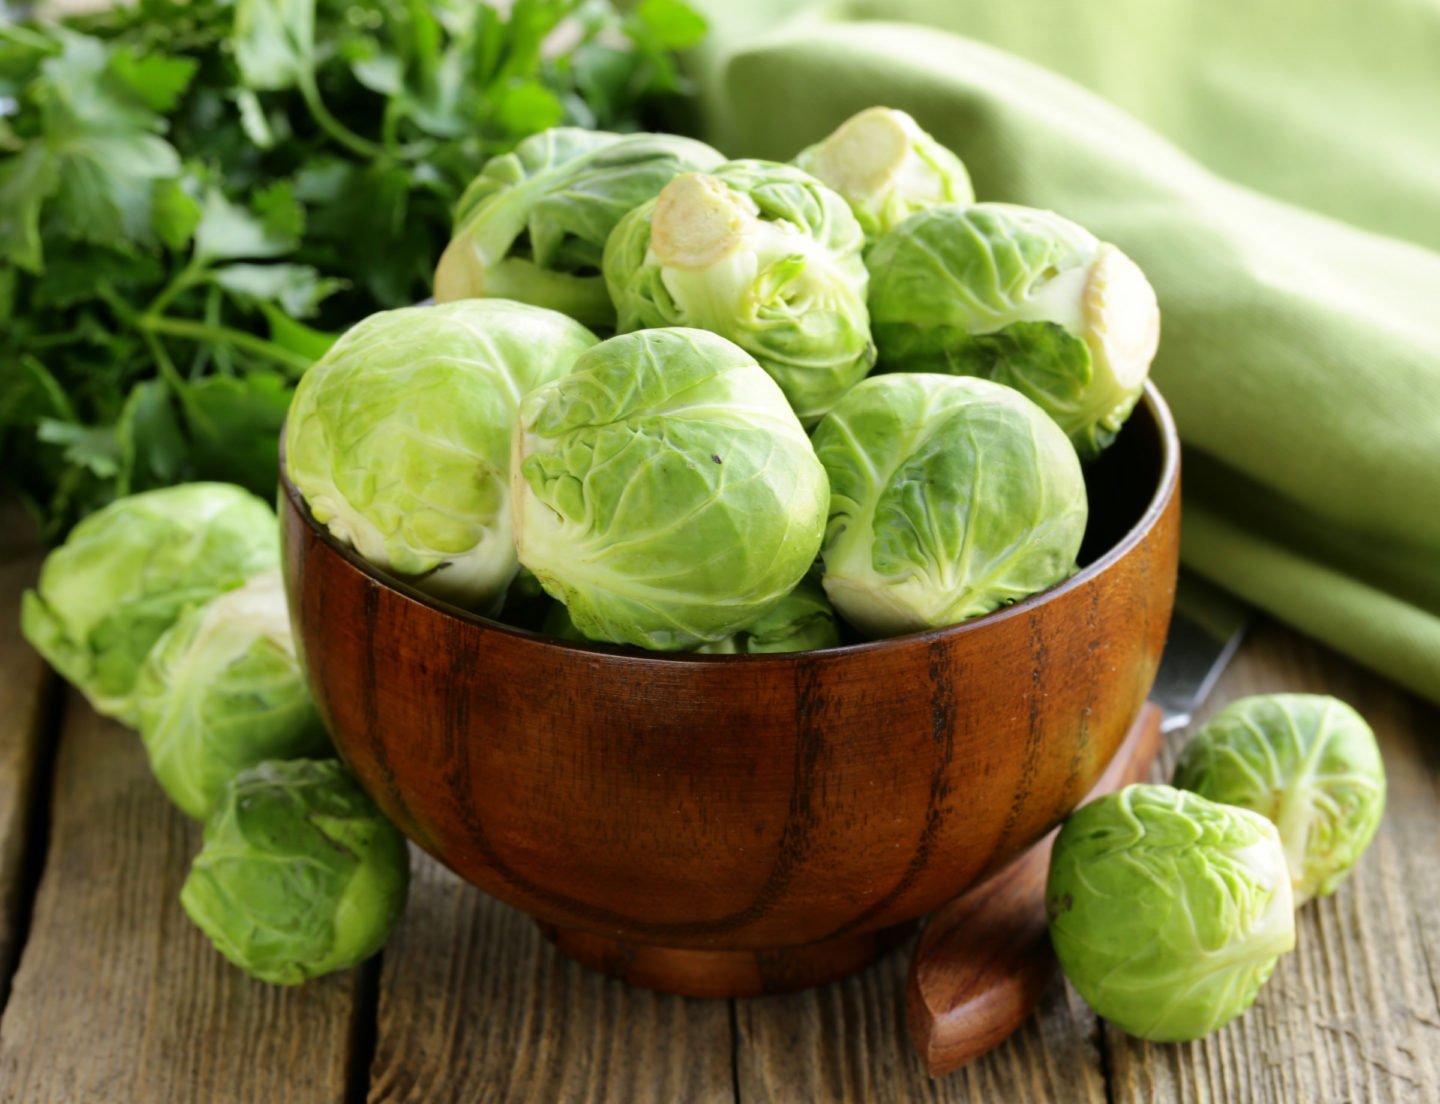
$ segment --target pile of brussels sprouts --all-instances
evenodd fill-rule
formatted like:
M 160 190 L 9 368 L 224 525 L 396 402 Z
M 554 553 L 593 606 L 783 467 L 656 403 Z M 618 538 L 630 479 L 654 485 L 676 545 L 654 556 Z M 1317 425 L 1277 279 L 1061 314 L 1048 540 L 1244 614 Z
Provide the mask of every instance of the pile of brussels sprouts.
M 286 470 L 316 520 L 374 564 L 440 600 L 565 639 L 704 653 L 797 651 L 936 628 L 982 615 L 1052 586 L 1073 574 L 1089 512 L 1081 465 L 1110 444 L 1140 395 L 1158 340 L 1158 308 L 1148 281 L 1122 252 L 1053 212 L 975 201 L 964 165 L 901 112 L 873 107 L 788 163 L 727 159 L 699 141 L 668 135 L 550 129 L 489 162 L 464 195 L 434 282 L 437 304 L 376 314 L 356 325 L 300 381 L 286 428 Z
M 1138 399 L 1158 343 L 1158 308 L 1147 279 L 1122 252 L 1054 213 L 975 200 L 963 164 L 901 112 L 873 107 L 788 163 L 736 160 L 680 136 L 547 130 L 488 163 L 464 195 L 434 282 L 438 304 L 377 313 L 349 330 L 300 380 L 286 426 L 286 471 L 317 522 L 374 564 L 438 599 L 563 639 L 707 653 L 793 652 L 922 630 L 972 619 L 1050 587 L 1072 574 L 1089 514 L 1082 466 L 1110 444 Z M 360 961 L 381 945 L 404 904 L 408 872 L 404 841 L 334 759 L 301 678 L 278 574 L 275 518 L 266 505 L 230 485 L 196 484 L 125 498 L 84 521 L 50 558 L 22 610 L 25 634 L 102 712 L 138 726 L 157 777 L 181 810 L 206 822 L 205 842 L 182 892 L 184 908 L 226 956 L 257 977 L 288 984 Z M 1151 1039 L 1195 1039 L 1244 1011 L 1294 939 L 1293 905 L 1330 892 L 1374 836 L 1386 786 L 1374 735 L 1352 709 L 1329 698 L 1285 695 L 1241 700 L 1222 712 L 1186 746 L 1171 786 L 1133 786 L 1079 809 L 1060 832 L 1046 895 L 1054 949 L 1082 997 L 1125 1030 Z
M 1252 1004 L 1281 956 L 1296 945 L 1294 909 L 1314 897 L 1331 894 L 1372 840 L 1383 812 L 1387 783 L 1373 731 L 1353 708 L 1329 696 L 1274 693 L 1241 699 L 1223 709 L 1184 745 L 1170 785 L 1134 785 L 1081 807 L 1064 825 L 1052 853 L 1047 893 L 1051 941 L 1067 976 L 1094 1010 L 1130 1034 L 1158 1041 L 1195 1040 L 1238 1016 Z
M 182 812 L 204 823 L 204 843 L 180 892 L 183 908 L 223 954 L 254 977 L 292 985 L 368 958 L 384 942 L 405 904 L 409 856 L 403 839 L 335 759 L 298 664 L 279 568 L 278 525 L 271 507 L 236 485 L 196 482 L 119 499 L 81 522 L 45 562 L 36 588 L 24 596 L 21 627 L 26 637 L 100 712 L 138 728 L 156 779 Z

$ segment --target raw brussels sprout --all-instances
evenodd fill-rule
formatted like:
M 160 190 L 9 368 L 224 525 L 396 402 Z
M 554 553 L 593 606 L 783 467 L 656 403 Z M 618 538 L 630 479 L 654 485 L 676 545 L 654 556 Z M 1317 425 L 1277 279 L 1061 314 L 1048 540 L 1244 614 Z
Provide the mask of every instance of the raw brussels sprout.
M 141 670 L 135 688 L 135 712 L 153 772 L 170 798 L 185 814 L 203 821 L 221 798 L 229 779 L 240 771 L 268 759 L 298 758 L 326 753 L 329 743 L 302 677 L 296 653 L 279 569 L 257 575 L 246 584 L 187 611 L 156 643 Z
M 511 152 L 492 158 L 462 196 L 456 212 L 455 232 L 437 267 L 433 288 L 438 301 L 480 297 L 504 297 L 558 310 L 590 326 L 613 327 L 615 313 L 600 272 L 602 252 L 609 233 L 623 214 L 654 196 L 676 173 L 713 168 L 724 158 L 704 143 L 673 135 L 640 133 L 625 135 L 557 127 L 526 138 Z
M 907 112 L 874 106 L 851 117 L 823 141 L 806 149 L 794 159 L 796 165 L 823 182 L 846 199 L 870 242 L 917 211 L 946 202 L 969 204 L 975 199 L 968 172 L 958 157 L 926 133 Z
M 1275 823 L 1285 850 L 1297 906 L 1313 897 L 1330 895 L 1371 842 L 1383 814 L 1386 792 L 1385 771 L 1372 730 L 1354 709 L 1333 697 L 1303 694 L 1258 695 L 1235 701 L 1218 713 L 1184 745 L 1172 783 L 1209 799 L 1253 810 Z
M 522 396 L 537 385 L 564 374 L 596 339 L 589 331 L 560 313 L 505 300 L 483 299 L 376 313 L 351 329 L 301 378 L 286 425 L 286 469 L 316 519 L 369 560 L 433 595 L 489 614 L 498 610 L 517 567 L 511 535 L 509 467 L 515 410 Z
M 237 486 L 219 483 L 189 483 L 121 498 L 77 524 L 63 545 L 47 556 L 36 588 L 24 595 L 21 622 L 24 637 L 103 714 L 134 723 L 132 693 L 138 672 L 153 644 L 187 607 L 243 584 L 251 575 L 278 566 L 279 549 L 277 520 L 269 505 Z
M 715 643 L 702 645 L 694 650 L 700 654 L 767 654 L 796 652 L 838 646 L 840 639 L 834 613 L 819 584 L 807 579 L 748 627 Z M 557 602 L 548 613 L 544 625 L 544 634 L 561 640 L 584 642 L 589 641 L 574 625 L 565 607 Z
M 1052 852 L 1047 891 L 1050 939 L 1065 973 L 1085 1001 L 1099 1014 L 1132 1035 L 1158 1041 L 1192 1041 L 1216 1029 L 1249 1008 L 1278 961 L 1295 943 L 1294 910 L 1283 850 L 1273 824 L 1255 813 L 1161 785 L 1132 785 L 1082 807 L 1065 823 Z
M 1052 420 L 1019 392 L 984 380 L 928 374 L 891 374 L 868 379 L 851 390 L 814 432 L 814 447 L 831 481 L 830 513 L 823 550 L 825 590 L 839 612 L 866 635 L 881 637 L 953 624 L 986 613 L 1052 586 L 1073 573 L 1088 514 L 1086 491 L 1076 451 Z
M 839 646 L 840 638 L 834 612 L 819 583 L 806 579 L 771 609 L 741 631 L 716 643 L 701 646 L 697 651 L 706 654 L 768 654 L 797 652 Z
M 336 760 L 293 760 L 265 762 L 236 775 L 206 826 L 202 850 L 194 860 L 179 897 L 186 913 L 224 956 L 251 976 L 274 984 L 291 985 L 354 965 L 371 956 L 385 941 L 403 909 L 408 889 L 409 868 L 406 842 Z
M 747 350 L 776 381 L 803 423 L 812 424 L 873 367 L 874 357 L 866 308 L 867 271 L 861 258 L 864 236 L 843 198 L 793 166 L 761 161 L 734 161 L 705 174 L 691 173 L 675 177 L 653 200 L 631 211 L 616 227 L 605 247 L 604 274 L 617 310 L 619 331 L 668 326 L 698 327 L 724 336 Z
M 988 202 L 970 206 L 944 204 L 912 215 L 879 240 L 869 256 L 871 325 L 885 370 L 936 372 L 985 377 L 1021 391 L 1048 412 L 1070 436 L 1083 460 L 1107 448 L 1139 398 L 1159 341 L 1159 313 L 1153 290 L 1139 268 L 1121 251 L 1053 212 Z
M 680 650 L 718 641 L 756 621 L 795 587 L 814 561 L 822 537 L 828 495 L 824 471 L 779 389 L 747 353 L 722 338 L 699 330 L 661 328 L 611 338 L 581 356 L 573 373 L 533 391 L 521 404 L 513 469 L 516 542 L 520 559 L 551 595 L 563 602 L 584 637 L 662 650 Z

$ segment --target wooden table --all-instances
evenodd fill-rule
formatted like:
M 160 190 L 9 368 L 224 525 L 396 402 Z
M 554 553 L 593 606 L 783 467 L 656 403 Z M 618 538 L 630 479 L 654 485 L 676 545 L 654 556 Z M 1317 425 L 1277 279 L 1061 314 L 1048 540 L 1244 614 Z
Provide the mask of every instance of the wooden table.
M 1283 960 L 1253 1010 L 1200 1044 L 1158 1046 L 1132 1040 L 1095 1018 L 1063 983 L 1054 984 L 1039 1014 L 1009 1043 L 959 1073 L 932 1082 L 908 1049 L 901 1016 L 906 954 L 897 953 L 843 983 L 792 996 L 706 1003 L 628 989 L 562 960 L 525 917 L 472 889 L 417 852 L 409 910 L 381 959 L 290 991 L 251 981 L 229 966 L 186 921 L 176 897 L 201 832 L 171 807 L 151 778 L 136 735 L 99 717 L 55 679 L 18 636 L 17 601 L 39 562 L 15 517 L 0 516 L 0 1068 L 0 1101 L 30 1104 L 280 1104 L 284 1102 L 614 1101 L 623 1104 L 751 1101 L 812 1102 L 1274 1101 L 1281 1102 L 1440 1101 L 1440 712 L 1282 627 L 1264 623 L 1254 632 L 1207 707 L 1258 690 L 1328 690 L 1356 704 L 1379 734 L 1391 784 L 1387 815 L 1371 851 L 1338 893 L 1301 912 L 1298 950 Z

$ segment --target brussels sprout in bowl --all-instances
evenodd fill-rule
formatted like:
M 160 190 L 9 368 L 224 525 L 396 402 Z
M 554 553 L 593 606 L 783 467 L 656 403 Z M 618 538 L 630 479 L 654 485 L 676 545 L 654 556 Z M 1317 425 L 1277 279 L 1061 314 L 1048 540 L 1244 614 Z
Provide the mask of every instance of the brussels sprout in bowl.
M 1149 386 L 1112 446 L 1084 469 L 1091 509 L 1076 571 L 1049 589 L 961 624 L 868 642 L 766 654 L 662 653 L 548 637 L 461 609 L 375 567 L 317 523 L 288 479 L 282 493 L 283 562 L 298 650 L 319 710 L 340 754 L 383 811 L 413 840 L 474 884 L 532 915 L 567 953 L 636 984 L 702 995 L 753 993 L 820 983 L 862 966 L 903 925 L 970 887 L 1035 842 L 1077 805 L 1118 748 L 1150 688 L 1168 625 L 1178 554 L 1178 442 L 1163 400 Z

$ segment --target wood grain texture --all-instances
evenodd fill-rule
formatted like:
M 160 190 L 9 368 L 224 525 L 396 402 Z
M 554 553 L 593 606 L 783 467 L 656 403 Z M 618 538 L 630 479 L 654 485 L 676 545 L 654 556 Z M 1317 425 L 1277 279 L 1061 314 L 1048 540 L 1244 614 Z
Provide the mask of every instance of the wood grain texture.
M 410 837 L 474 884 L 558 929 L 577 929 L 624 944 L 743 952 L 750 960 L 727 989 L 724 976 L 694 986 L 693 957 L 670 984 L 650 956 L 601 955 L 623 977 L 628 962 L 646 963 L 645 984 L 708 992 L 767 990 L 811 984 L 837 971 L 798 969 L 783 949 L 884 929 L 928 912 L 1007 862 L 1050 830 L 1089 790 L 1122 741 L 1153 680 L 1172 607 L 1178 554 L 1177 443 L 1162 404 L 1153 389 L 1114 445 L 1089 471 L 1093 504 L 1084 569 L 1061 585 L 984 618 L 930 633 L 792 656 L 674 656 L 562 644 L 443 606 L 384 576 L 323 534 L 288 484 L 281 505 L 287 590 L 309 681 L 337 747 L 375 800 Z
M 903 1001 L 909 951 L 903 949 L 842 982 L 804 993 L 737 1001 L 737 1079 L 741 1104 L 881 1104 L 999 1102 L 1105 1104 L 1106 1094 L 1094 1015 L 1056 978 L 1043 995 L 1036 1015 L 1005 1043 L 946 1078 L 931 1079 L 907 1039 Z
M 41 765 L 47 760 L 42 742 L 48 732 L 55 680 L 44 662 L 22 637 L 19 628 L 20 596 L 36 577 L 41 557 L 33 526 L 16 503 L 0 506 L 0 1007 L 3 1003 L 18 952 L 26 901 L 28 862 L 42 841 L 31 838 Z
M 1044 894 L 1057 829 L 998 874 L 930 915 L 910 961 L 906 1004 L 909 1035 L 928 1072 L 939 1076 L 966 1064 L 1005 1041 L 1032 1014 L 1059 971 L 1050 947 Z M 1123 745 L 1085 801 L 1089 801 L 1149 777 L 1163 745 L 1161 708 L 1148 702 Z
M 154 782 L 136 736 L 98 716 L 75 695 L 68 696 L 52 800 L 51 839 L 31 927 L 0 1028 L 0 1102 L 7 1104 L 222 1104 L 341 1103 L 345 1097 L 355 978 L 339 974 L 298 989 L 281 989 L 249 980 L 223 960 L 185 917 L 176 898 L 190 859 L 199 844 L 199 828 L 174 811 Z
M 479 892 L 429 858 L 415 852 L 410 906 L 384 955 L 375 1052 L 369 1098 L 372 1104 L 443 1104 L 448 1101 L 553 1104 L 612 1101 L 627 1104 L 730 1104 L 733 1100 L 729 1003 L 695 1000 L 626 987 L 565 959 L 524 915 Z
M 1299 911 L 1296 951 L 1282 959 L 1252 1010 L 1216 1034 L 1192 1044 L 1159 1046 L 1131 1039 L 1107 1027 L 1113 1101 L 1198 1104 L 1239 1101 L 1256 1104 L 1395 1102 L 1430 1104 L 1440 1100 L 1440 799 L 1440 712 L 1283 628 L 1266 623 L 1250 639 L 1208 703 L 1201 721 L 1232 699 L 1254 693 L 1288 691 L 1329 693 L 1352 703 L 1374 727 L 1387 768 L 1389 791 L 1386 815 L 1373 844 L 1334 896 L 1312 902 Z M 1178 739 L 1164 765 L 1167 778 Z

